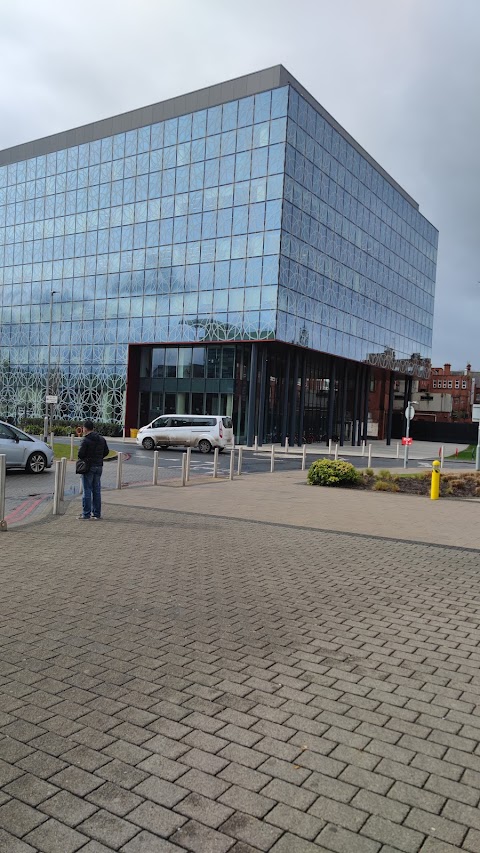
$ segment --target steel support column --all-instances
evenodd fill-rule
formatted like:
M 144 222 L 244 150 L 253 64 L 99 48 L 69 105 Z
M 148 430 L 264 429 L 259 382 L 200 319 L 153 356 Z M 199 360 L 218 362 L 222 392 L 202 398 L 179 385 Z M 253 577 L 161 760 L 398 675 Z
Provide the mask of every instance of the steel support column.
M 291 446 L 295 443 L 296 428 L 298 423 L 297 414 L 297 399 L 299 367 L 299 354 L 298 350 L 295 354 L 293 371 L 292 382 L 292 393 L 290 419 L 289 438 L 289 442 Z
M 388 401 L 387 425 L 386 444 L 391 445 L 392 430 L 393 410 L 394 397 L 395 379 L 395 373 L 392 371 L 390 375 L 389 396 Z
M 368 434 L 368 408 L 370 388 L 370 369 L 367 365 L 365 368 L 365 380 L 363 421 L 363 441 L 367 442 Z
M 291 353 L 289 348 L 287 355 L 285 367 L 285 373 L 283 395 L 282 425 L 281 437 L 281 444 L 284 445 L 287 437 L 288 413 L 289 392 L 290 372 Z
M 340 446 L 344 446 L 345 434 L 345 425 L 346 409 L 347 399 L 348 377 L 348 364 L 345 362 L 343 378 L 342 401 L 341 407 L 340 428 Z
M 247 433 L 246 440 L 247 446 L 252 446 L 254 442 L 255 428 L 256 393 L 257 387 L 257 350 L 258 344 L 254 342 L 251 346 L 250 371 L 249 386 L 248 408 L 247 421 Z
M 267 346 L 263 346 L 261 351 L 260 372 L 260 386 L 259 403 L 258 426 L 258 443 L 260 447 L 263 443 L 264 435 L 265 415 L 266 399 L 265 400 L 266 388 L 267 351 Z
M 334 407 L 335 399 L 335 387 L 336 365 L 335 359 L 332 356 L 331 362 L 329 384 L 327 418 L 327 442 L 332 438 L 333 430 Z
M 300 393 L 299 416 L 298 446 L 302 446 L 304 442 L 304 414 L 305 404 L 306 382 L 306 356 L 304 352 L 302 357 L 301 376 L 301 389 Z
M 352 446 L 356 446 L 357 440 L 357 429 L 358 409 L 359 387 L 360 380 L 359 377 L 360 371 L 360 367 L 357 363 L 355 366 L 354 379 L 354 401 L 353 405 L 352 426 L 352 433 L 351 442 Z

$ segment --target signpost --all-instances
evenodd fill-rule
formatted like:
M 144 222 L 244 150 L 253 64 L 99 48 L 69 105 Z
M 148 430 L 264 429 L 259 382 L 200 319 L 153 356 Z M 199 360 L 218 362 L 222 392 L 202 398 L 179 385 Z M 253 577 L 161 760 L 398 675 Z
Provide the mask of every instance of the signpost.
M 472 422 L 478 422 L 479 425 L 478 430 L 477 444 L 476 451 L 476 461 L 475 465 L 476 471 L 480 471 L 480 404 L 474 404 L 472 407 Z
M 58 402 L 58 396 L 56 395 L 47 395 L 46 398 L 46 404 L 57 404 Z
M 402 445 L 404 445 L 404 463 L 403 467 L 406 468 L 408 467 L 408 449 L 412 441 L 409 434 L 410 432 L 410 423 L 413 418 L 415 414 L 415 410 L 411 402 L 408 402 L 407 406 L 405 410 L 406 426 L 406 436 L 402 440 Z

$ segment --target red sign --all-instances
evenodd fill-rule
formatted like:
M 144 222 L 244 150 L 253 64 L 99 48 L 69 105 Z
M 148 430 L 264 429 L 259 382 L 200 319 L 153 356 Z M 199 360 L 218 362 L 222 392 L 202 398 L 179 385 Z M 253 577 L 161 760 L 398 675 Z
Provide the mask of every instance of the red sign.
M 402 440 L 402 445 L 410 445 L 413 443 L 413 439 L 411 437 L 405 438 L 407 437 L 403 437 Z

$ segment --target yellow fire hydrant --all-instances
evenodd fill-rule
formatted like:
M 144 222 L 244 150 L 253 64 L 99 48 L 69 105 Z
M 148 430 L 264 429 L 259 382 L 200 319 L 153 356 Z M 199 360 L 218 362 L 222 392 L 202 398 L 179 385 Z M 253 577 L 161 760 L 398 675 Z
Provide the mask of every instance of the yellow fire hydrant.
M 440 464 L 441 464 L 439 460 L 434 460 L 432 463 L 431 490 L 430 496 L 431 500 L 435 500 L 439 499 L 440 493 Z

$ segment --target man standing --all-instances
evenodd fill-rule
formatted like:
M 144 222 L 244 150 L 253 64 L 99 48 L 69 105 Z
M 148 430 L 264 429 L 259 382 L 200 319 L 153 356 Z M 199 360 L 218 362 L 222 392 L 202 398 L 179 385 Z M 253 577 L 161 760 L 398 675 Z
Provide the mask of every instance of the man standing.
M 78 452 L 78 458 L 87 462 L 90 468 L 83 476 L 83 499 L 81 519 L 101 519 L 101 478 L 103 467 L 103 459 L 110 453 L 106 440 L 94 430 L 94 423 L 88 419 L 83 423 L 83 433 L 84 437 Z

